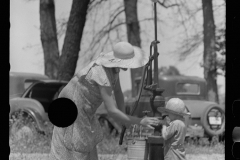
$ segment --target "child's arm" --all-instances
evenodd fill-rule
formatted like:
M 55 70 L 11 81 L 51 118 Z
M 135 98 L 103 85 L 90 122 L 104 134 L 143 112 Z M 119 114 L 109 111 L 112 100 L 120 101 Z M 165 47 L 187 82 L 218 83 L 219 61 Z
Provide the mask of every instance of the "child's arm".
M 164 125 L 162 127 L 162 136 L 164 140 L 166 140 L 172 137 L 175 133 L 177 131 L 175 126 L 173 122 L 171 125 L 167 127 L 168 126 Z
M 167 136 L 165 135 L 167 135 L 166 130 L 167 127 L 164 125 L 162 127 L 162 136 L 165 141 Z

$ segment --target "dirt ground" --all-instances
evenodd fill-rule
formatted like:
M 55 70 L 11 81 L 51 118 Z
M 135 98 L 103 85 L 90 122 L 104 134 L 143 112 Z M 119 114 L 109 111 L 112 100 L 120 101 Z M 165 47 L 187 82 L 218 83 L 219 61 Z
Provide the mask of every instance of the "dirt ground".
M 43 160 L 48 160 L 48 154 L 38 154 L 40 153 L 32 154 L 27 154 L 13 153 L 15 154 L 10 154 L 9 159 L 10 160 Z M 223 154 L 205 154 L 200 154 L 198 155 L 187 155 L 187 160 L 225 160 L 225 155 Z M 99 160 L 127 160 L 127 155 L 99 155 Z

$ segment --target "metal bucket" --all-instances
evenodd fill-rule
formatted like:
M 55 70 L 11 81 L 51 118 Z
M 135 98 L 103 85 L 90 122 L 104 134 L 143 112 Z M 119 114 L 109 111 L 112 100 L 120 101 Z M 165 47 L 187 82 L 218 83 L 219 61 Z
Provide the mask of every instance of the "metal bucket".
M 136 138 L 132 139 L 128 139 L 127 143 L 128 147 L 127 152 L 128 160 L 144 160 L 145 154 L 146 140 L 142 138 L 141 139 L 139 138 Z

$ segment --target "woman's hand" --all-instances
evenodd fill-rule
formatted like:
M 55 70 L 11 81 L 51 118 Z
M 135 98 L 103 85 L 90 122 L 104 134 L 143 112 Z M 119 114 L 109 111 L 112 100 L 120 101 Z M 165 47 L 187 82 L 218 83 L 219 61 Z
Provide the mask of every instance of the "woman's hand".
M 154 117 L 144 117 L 140 122 L 140 124 L 150 128 L 153 129 L 155 128 L 153 127 L 151 126 L 158 126 L 160 124 L 160 120 L 158 118 Z

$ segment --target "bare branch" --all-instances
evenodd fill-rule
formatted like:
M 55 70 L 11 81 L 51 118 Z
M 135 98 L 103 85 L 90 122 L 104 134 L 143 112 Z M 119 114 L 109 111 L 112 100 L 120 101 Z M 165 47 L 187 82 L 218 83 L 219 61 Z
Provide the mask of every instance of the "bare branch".
M 165 0 L 163 0 L 163 2 L 158 1 L 158 4 L 165 8 L 169 8 L 178 6 L 179 8 L 180 5 L 176 3 L 174 4 L 167 5 L 165 2 L 167 1 Z
M 91 43 L 89 48 L 94 48 L 96 45 L 98 43 L 103 39 L 105 35 L 109 34 L 109 32 L 120 26 L 124 24 L 126 24 L 126 22 L 122 22 L 120 23 L 119 23 L 113 26 L 112 27 L 107 29 L 107 30 L 102 29 L 95 37 L 94 35 L 93 41 Z
M 117 32 L 118 32 L 118 28 L 123 25 L 126 25 L 126 22 L 124 21 L 118 22 L 118 23 L 113 25 L 113 19 L 116 19 L 116 16 L 118 13 L 116 15 L 112 16 L 110 17 L 112 17 L 109 23 L 103 27 L 102 28 L 93 38 L 87 50 L 86 49 L 86 53 L 88 53 L 88 59 L 90 59 L 91 61 L 95 54 L 95 52 L 89 52 L 92 51 L 95 47 L 95 50 L 101 48 L 102 51 L 104 47 L 108 42 L 112 45 L 114 44 L 112 44 L 113 40 L 112 42 L 110 33 L 115 30 Z M 139 23 L 146 21 L 148 21 L 153 20 L 152 16 L 151 18 L 147 18 L 140 20 L 139 19 Z M 103 45 L 100 45 L 100 42 L 103 41 L 104 39 Z M 121 12 L 121 11 L 122 10 L 118 11 Z
M 26 2 L 33 2 L 38 0 L 23 0 Z
M 56 22 L 57 24 L 57 34 L 59 39 L 66 31 L 68 19 L 66 18 L 63 18 L 55 20 L 58 22 Z
M 195 34 L 188 38 L 182 41 L 183 42 L 179 44 L 181 45 L 174 51 L 172 52 L 174 53 L 178 53 L 179 55 L 179 59 L 180 61 L 185 60 L 185 58 L 193 52 L 198 49 L 198 48 L 203 42 L 203 37 L 202 32 L 198 32 L 200 33 Z
M 183 21 L 181 21 L 184 28 L 187 39 L 189 38 L 188 35 L 188 31 L 185 23 L 187 22 L 183 20 L 185 19 L 184 18 L 182 13 L 180 7 L 178 7 L 178 11 L 182 20 Z M 188 45 L 188 42 L 186 47 L 190 47 Z M 182 3 L 182 5 L 183 5 L 183 4 Z
M 34 44 L 28 44 L 30 43 L 26 44 L 23 48 L 24 50 L 27 49 L 32 49 L 30 48 L 41 46 L 41 44 L 40 43 Z
M 94 35 L 91 43 L 89 46 L 89 48 L 94 48 L 96 43 L 100 43 L 99 42 L 105 35 L 105 34 L 109 32 L 113 29 L 119 26 L 112 27 L 113 24 L 116 19 L 120 14 L 124 12 L 124 9 L 120 9 L 124 6 L 121 6 L 117 8 L 115 12 L 116 12 L 118 13 L 113 13 L 110 17 L 110 21 L 104 26 L 102 28 L 95 36 Z M 95 40 L 98 39 L 97 41 Z
M 126 22 L 121 22 L 117 24 L 116 24 L 112 26 L 113 25 L 108 24 L 100 30 L 96 36 L 94 36 L 94 38 L 92 42 L 91 43 L 89 48 L 94 48 L 96 44 L 100 42 L 108 33 L 109 35 L 111 31 L 114 30 L 120 26 L 126 24 Z M 139 20 L 139 23 L 146 21 L 153 20 L 153 18 L 144 18 L 146 19 Z M 107 28 L 109 29 L 104 29 L 109 25 L 111 26 L 109 27 Z
M 88 12 L 92 11 L 92 9 L 94 9 L 101 5 L 103 3 L 109 1 L 107 0 L 103 0 L 95 1 L 97 0 L 94 0 L 90 1 L 89 5 Z

